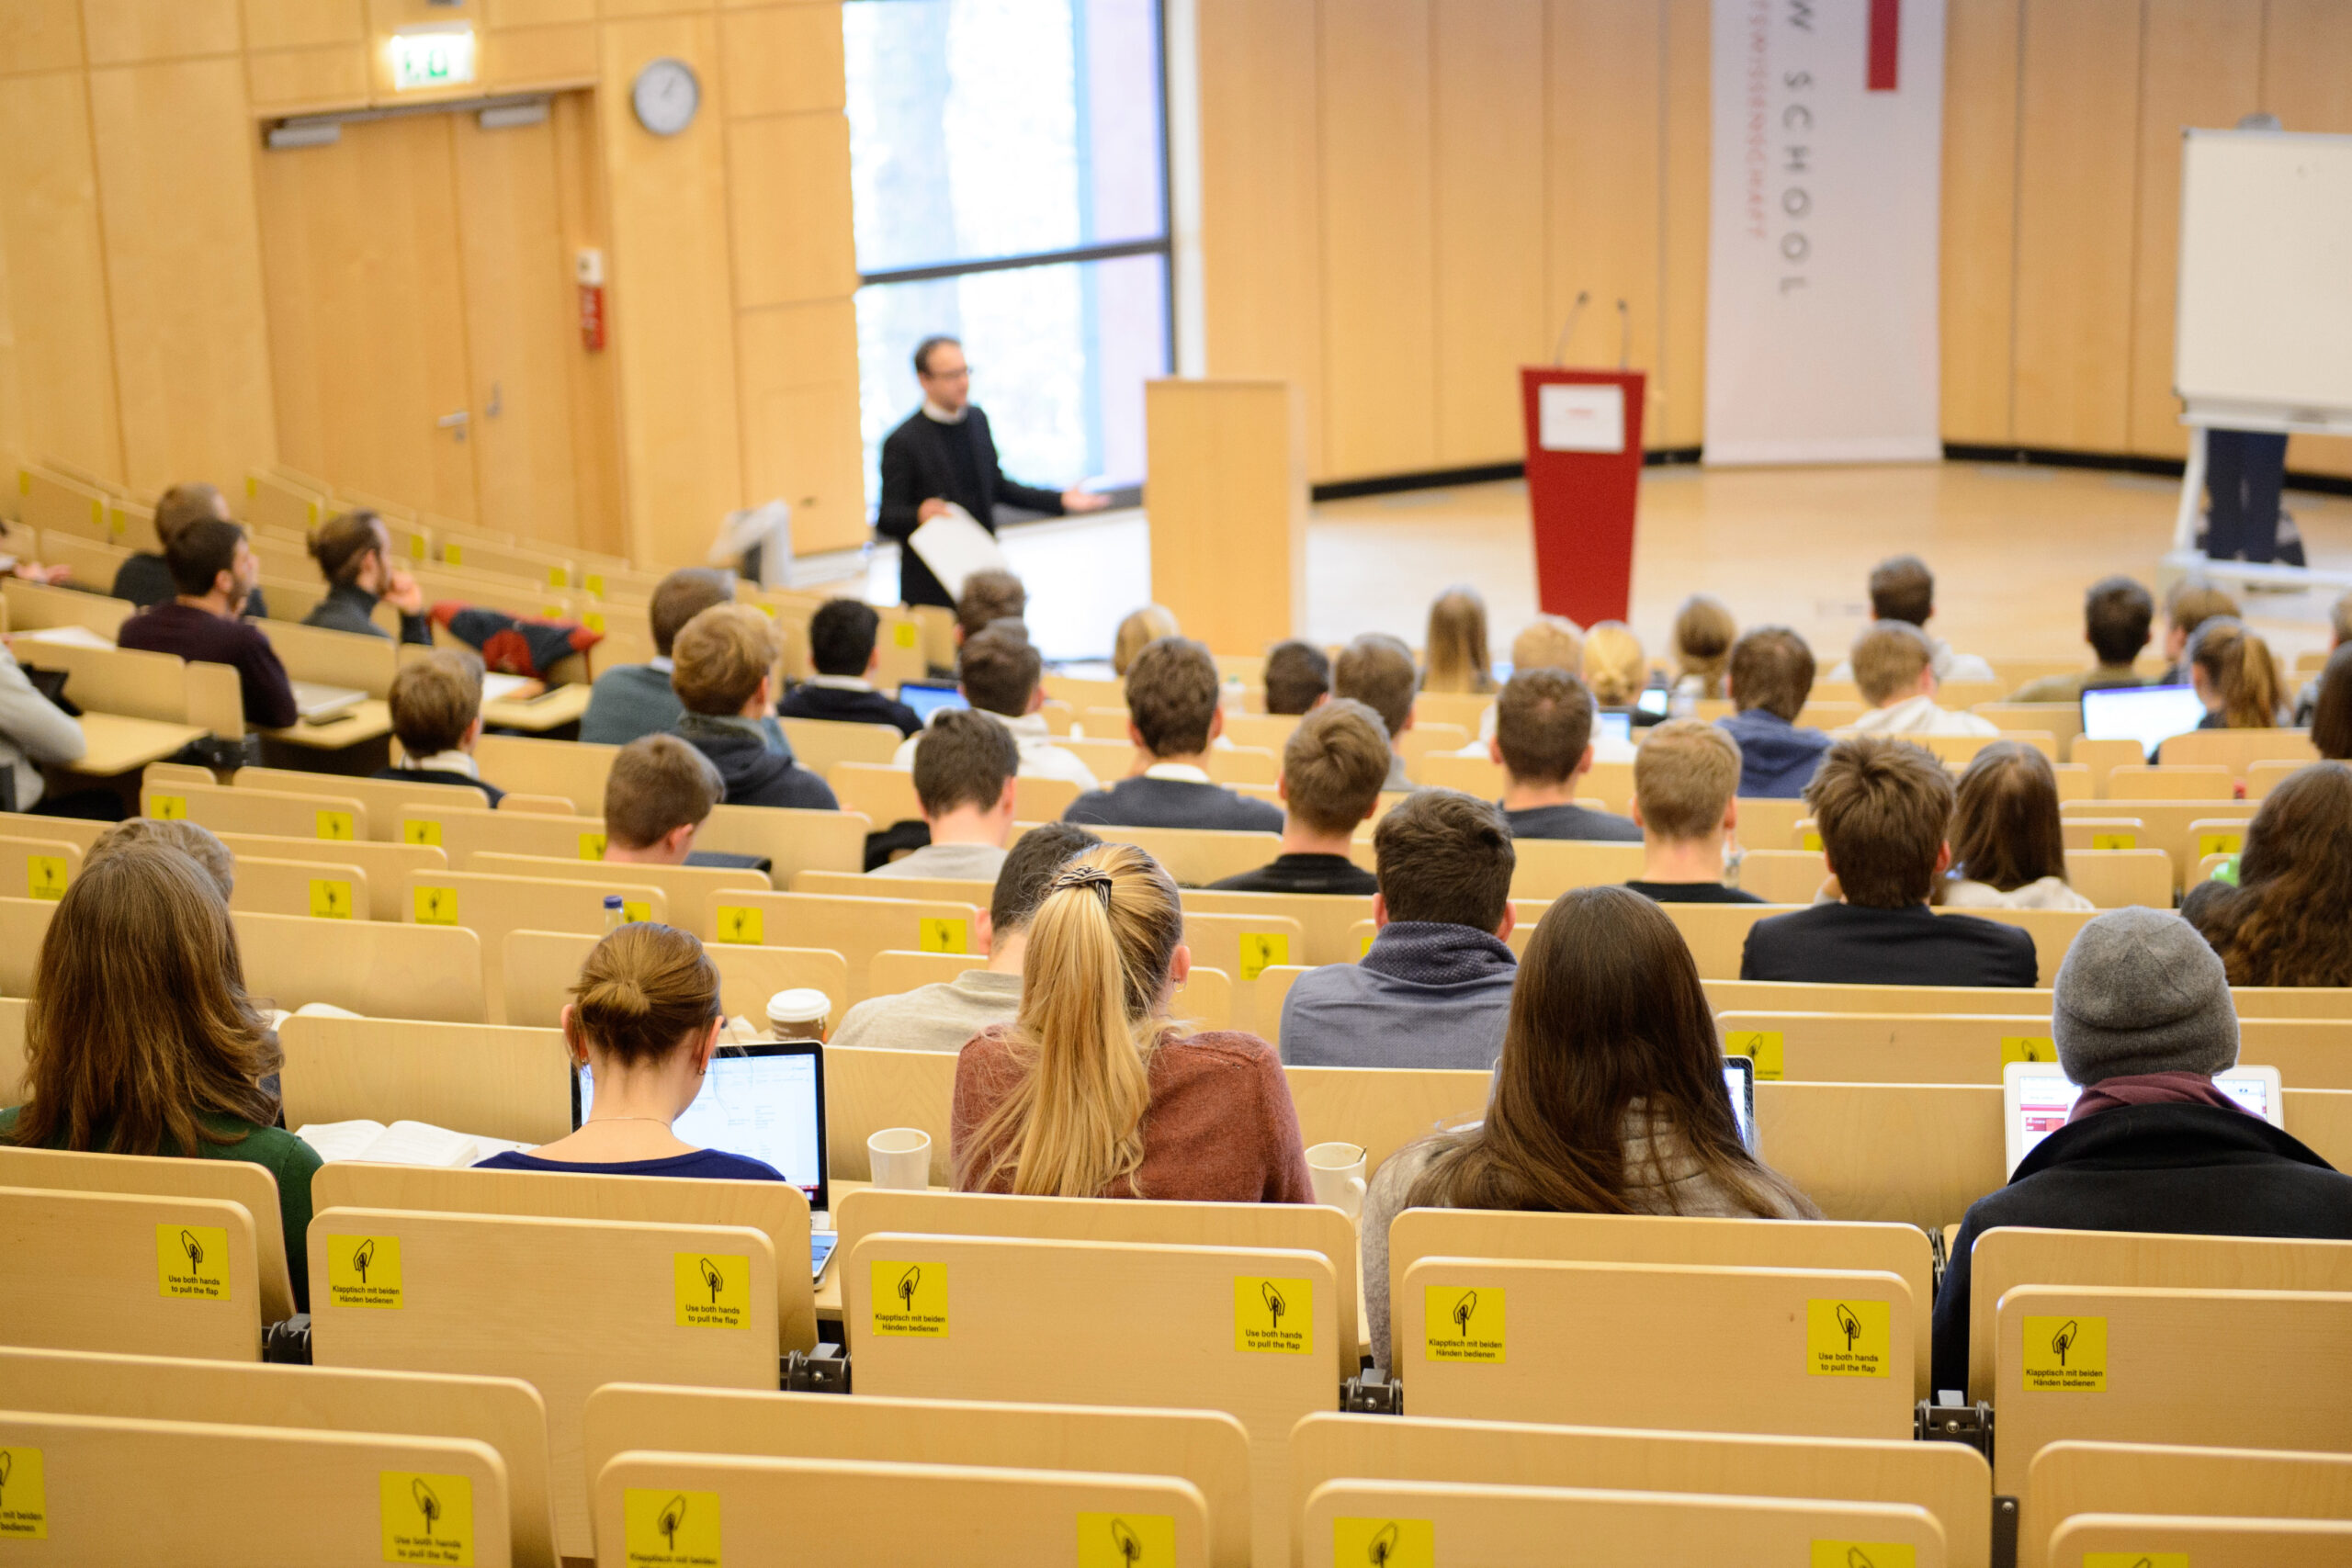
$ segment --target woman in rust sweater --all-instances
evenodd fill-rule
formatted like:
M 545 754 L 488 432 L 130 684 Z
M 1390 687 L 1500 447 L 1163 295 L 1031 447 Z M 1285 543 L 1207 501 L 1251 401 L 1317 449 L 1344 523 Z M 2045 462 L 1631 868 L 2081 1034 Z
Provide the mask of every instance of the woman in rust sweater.
M 1132 846 L 1106 843 L 1072 859 L 1058 874 L 1031 924 L 1020 1012 L 1012 1024 L 986 1031 L 965 1045 L 958 1061 L 950 1145 L 958 1190 L 1065 1196 L 1306 1203 L 1314 1201 L 1296 1117 L 1276 1052 L 1255 1035 L 1223 1031 L 1184 1035 L 1167 1018 L 1170 997 L 1191 968 L 1176 886 L 1156 860 Z

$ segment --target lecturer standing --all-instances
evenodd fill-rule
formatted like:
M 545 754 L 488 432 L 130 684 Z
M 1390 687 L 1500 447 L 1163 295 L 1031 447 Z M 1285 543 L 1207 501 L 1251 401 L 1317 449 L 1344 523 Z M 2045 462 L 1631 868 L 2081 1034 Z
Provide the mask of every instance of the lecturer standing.
M 942 513 L 950 502 L 960 506 L 992 535 L 997 502 L 1053 515 L 1104 509 L 1107 499 L 1075 487 L 1057 492 L 1018 483 L 1002 473 L 985 412 L 969 401 L 969 371 L 958 339 L 942 335 L 926 338 L 914 351 L 914 367 L 925 397 L 922 406 L 885 438 L 880 459 L 881 494 L 876 526 L 880 534 L 904 543 L 921 525 Z M 904 604 L 953 606 L 953 597 L 911 548 L 901 550 L 901 599 Z

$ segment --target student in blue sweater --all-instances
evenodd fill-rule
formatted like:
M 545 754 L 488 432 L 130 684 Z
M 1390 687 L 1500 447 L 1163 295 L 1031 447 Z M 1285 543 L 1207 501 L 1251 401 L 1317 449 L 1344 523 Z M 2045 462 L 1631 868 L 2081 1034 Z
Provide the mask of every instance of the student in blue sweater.
M 729 573 L 703 569 L 682 569 L 669 573 L 655 589 L 649 606 L 649 620 L 656 655 L 649 663 L 615 666 L 595 678 L 589 705 L 581 721 L 580 740 L 590 743 L 624 746 L 646 735 L 668 731 L 684 712 L 671 685 L 673 643 L 683 627 L 705 608 L 733 601 L 733 582 Z

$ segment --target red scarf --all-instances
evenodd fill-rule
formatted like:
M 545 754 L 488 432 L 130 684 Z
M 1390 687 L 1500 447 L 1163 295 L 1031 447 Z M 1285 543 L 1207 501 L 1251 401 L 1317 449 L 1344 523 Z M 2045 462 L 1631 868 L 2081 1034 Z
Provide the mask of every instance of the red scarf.
M 2083 1089 L 2066 1119 L 2069 1125 L 2099 1112 L 2122 1106 L 2154 1104 L 2204 1104 L 2244 1111 L 2244 1107 L 2217 1087 L 2209 1075 L 2189 1071 L 2170 1071 L 2158 1073 L 2115 1077 Z

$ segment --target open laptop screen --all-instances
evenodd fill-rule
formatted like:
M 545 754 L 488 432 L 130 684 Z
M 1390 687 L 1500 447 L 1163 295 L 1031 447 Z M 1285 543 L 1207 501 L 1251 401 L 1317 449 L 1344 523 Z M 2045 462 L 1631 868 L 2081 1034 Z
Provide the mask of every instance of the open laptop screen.
M 2194 730 L 2206 716 L 2205 704 L 2188 685 L 2085 690 L 2081 696 L 2083 735 L 2093 739 L 2127 739 L 2140 742 L 2144 755 L 2152 757 L 2164 740 Z
M 910 707 L 919 718 L 927 723 L 933 714 L 943 709 L 966 707 L 969 705 L 954 683 L 906 682 L 898 688 L 898 700 Z
M 813 1212 L 828 1209 L 821 1045 L 814 1042 L 784 1042 L 719 1047 L 697 1099 L 672 1125 L 674 1135 L 688 1145 L 755 1158 L 771 1166 L 804 1192 Z M 582 1064 L 574 1077 L 574 1126 L 584 1122 L 593 1106 L 594 1088 L 591 1069 Z

